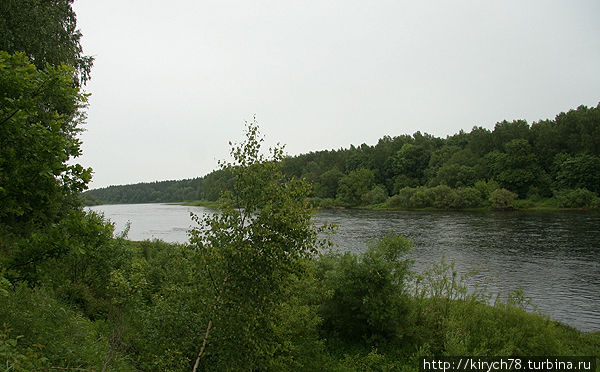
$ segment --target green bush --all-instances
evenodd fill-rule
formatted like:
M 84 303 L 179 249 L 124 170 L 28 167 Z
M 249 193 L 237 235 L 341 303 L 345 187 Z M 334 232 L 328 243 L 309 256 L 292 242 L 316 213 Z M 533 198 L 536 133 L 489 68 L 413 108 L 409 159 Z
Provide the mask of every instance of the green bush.
M 483 200 L 488 200 L 492 192 L 500 188 L 500 187 L 497 182 L 491 179 L 487 181 L 483 180 L 480 180 L 475 183 L 474 188 L 479 191 Z
M 562 208 L 575 208 L 598 207 L 598 197 L 595 193 L 584 188 L 578 188 L 580 189 L 562 190 L 555 193 L 555 197 L 557 201 L 558 206 Z
M 331 295 L 321 303 L 319 313 L 323 320 L 323 327 L 327 333 L 335 335 L 347 341 L 373 343 L 396 339 L 402 334 L 401 330 L 407 314 L 405 303 L 405 279 L 408 272 L 409 262 L 404 256 L 410 249 L 413 244 L 407 239 L 400 236 L 388 236 L 378 242 L 370 244 L 368 250 L 359 256 L 348 253 L 326 255 L 316 262 L 316 274 L 326 292 Z
M 433 206 L 434 198 L 434 194 L 430 191 L 431 190 L 421 186 L 416 188 L 416 192 L 411 196 L 409 203 L 409 208 L 425 208 Z
M 389 198 L 386 203 L 388 207 L 393 208 L 411 208 L 411 204 L 410 200 L 417 190 L 416 188 L 406 187 L 399 190 L 397 194 Z
M 14 366 L 16 370 L 28 370 L 35 368 L 47 369 L 73 367 L 100 370 L 107 361 L 108 339 L 102 322 L 93 322 L 69 306 L 56 299 L 55 295 L 46 288 L 29 288 L 24 285 L 17 285 L 14 289 L 10 289 L 4 294 L 0 295 L 0 350 L 7 349 L 7 355 L 0 354 L 0 364 Z M 126 363 L 121 350 L 113 350 L 110 366 L 116 370 L 134 370 Z
M 583 334 L 576 330 L 551 320 L 546 316 L 530 312 L 536 309 L 531 304 L 531 300 L 525 297 L 522 290 L 518 289 L 509 294 L 507 302 L 497 301 L 490 307 L 491 296 L 484 287 L 474 287 L 467 285 L 469 278 L 479 273 L 475 270 L 462 275 L 456 270 L 453 263 L 446 263 L 444 258 L 440 264 L 434 264 L 417 277 L 414 285 L 415 295 L 409 300 L 412 315 L 411 326 L 414 336 L 413 343 L 418 350 L 425 350 L 427 354 L 455 356 L 470 355 L 484 356 L 539 355 L 596 355 L 600 347 L 600 334 Z
M 314 208 L 322 208 L 324 209 L 331 208 L 337 205 L 335 199 L 331 198 L 310 197 L 309 199 L 308 197 L 308 203 Z
M 502 210 L 510 209 L 514 208 L 515 204 L 515 200 L 518 198 L 517 194 L 505 189 L 495 189 L 490 195 L 489 200 L 493 209 Z
M 439 185 L 434 187 L 427 190 L 429 195 L 432 200 L 432 206 L 439 209 L 449 209 L 451 206 L 451 201 L 456 191 L 446 185 Z
M 483 201 L 481 195 L 481 191 L 474 187 L 470 187 L 453 189 L 446 185 L 439 185 L 431 188 L 422 187 L 401 189 L 398 194 L 390 197 L 386 202 L 386 207 L 391 208 L 424 208 L 433 207 L 439 209 L 451 209 L 474 208 L 482 205 Z
M 476 207 L 481 206 L 482 202 L 481 193 L 476 188 L 470 187 L 460 188 L 455 190 L 451 195 L 450 203 L 450 207 L 455 209 L 472 208 Z
M 361 198 L 361 200 L 364 205 L 372 205 L 377 204 L 384 203 L 388 197 L 387 191 L 386 191 L 385 187 L 380 185 L 376 185 L 368 192 L 364 194 Z

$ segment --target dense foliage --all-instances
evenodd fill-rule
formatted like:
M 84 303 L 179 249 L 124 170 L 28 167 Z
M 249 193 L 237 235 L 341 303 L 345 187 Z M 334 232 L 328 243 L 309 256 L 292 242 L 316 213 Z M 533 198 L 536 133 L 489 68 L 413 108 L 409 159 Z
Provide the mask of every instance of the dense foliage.
M 490 296 L 482 289 L 469 290 L 453 266 L 442 261 L 423 273 L 413 273 L 407 255 L 413 244 L 403 237 L 391 235 L 371 244 L 362 255 L 328 253 L 310 220 L 311 210 L 307 204 L 308 183 L 283 175 L 280 149 L 275 149 L 269 158 L 262 157 L 256 125 L 249 125 L 246 142 L 233 147 L 234 163 L 223 165 L 234 176 L 232 187 L 219 202 L 219 213 L 196 218 L 199 226 L 191 231 L 190 244 L 176 245 L 158 241 L 132 242 L 113 236 L 113 226 L 94 213 L 84 213 L 75 209 L 51 230 L 38 232 L 12 248 L 23 252 L 46 250 L 53 253 L 31 265 L 9 265 L 15 262 L 1 252 L 0 298 L 5 306 L 0 307 L 0 362 L 10 370 L 21 371 L 54 369 L 174 371 L 197 370 L 331 371 L 418 370 L 418 357 L 434 355 L 597 355 L 600 350 L 600 333 L 585 334 L 533 313 L 521 291 L 513 292 L 506 303 L 498 301 L 490 307 Z
M 82 34 L 77 28 L 76 15 L 72 8 L 73 0 L 3 0 L 0 5 L 0 49 L 9 53 L 23 52 L 38 69 L 44 69 L 47 64 L 57 66 L 64 64 L 72 66 L 76 72 L 74 76 L 77 82 L 84 83 L 89 80 L 93 61 L 93 57 L 84 55 L 80 41 Z
M 600 348 L 600 333 L 585 334 L 555 322 L 541 315 L 526 312 L 528 302 L 518 290 L 507 301 L 488 305 L 490 298 L 484 290 L 469 290 L 452 265 L 442 262 L 421 273 L 413 273 L 407 255 L 413 243 L 402 237 L 391 235 L 371 244 L 361 255 L 326 252 L 326 241 L 319 242 L 306 199 L 311 187 L 301 179 L 289 178 L 282 172 L 281 149 L 274 149 L 269 158 L 261 156 L 257 126 L 250 124 L 245 142 L 232 148 L 234 163 L 222 165 L 232 176 L 232 186 L 219 201 L 219 213 L 195 218 L 199 225 L 190 232 L 190 243 L 181 245 L 157 241 L 131 242 L 113 235 L 113 226 L 96 213 L 74 209 L 50 229 L 37 231 L 0 252 L 0 300 L 0 363 L 9 370 L 22 371 L 60 369 L 137 371 L 191 371 L 255 370 L 274 371 L 329 371 L 418 370 L 418 357 L 434 355 L 597 355 Z M 31 257 L 31 252 L 47 252 L 33 263 L 17 259 Z
M 303 180 L 287 179 L 281 171 L 282 148 L 272 148 L 268 159 L 260 153 L 262 140 L 259 136 L 257 124 L 253 122 L 247 125 L 247 141 L 232 147 L 231 154 L 234 160 L 233 164 L 223 164 L 223 168 L 232 173 L 234 182 L 232 190 L 224 193 L 219 204 L 219 213 L 195 218 L 201 226 L 192 230 L 190 242 L 198 251 L 204 264 L 204 269 L 198 274 L 205 276 L 202 280 L 213 283 L 211 290 L 213 299 L 209 304 L 213 310 L 205 333 L 204 344 L 199 352 L 197 364 L 204 358 L 203 369 L 232 370 L 243 364 L 250 370 L 264 370 L 270 365 L 272 358 L 278 347 L 277 333 L 274 323 L 277 317 L 277 311 L 292 275 L 303 275 L 302 261 L 317 251 L 317 233 L 311 221 L 311 212 L 305 200 L 310 187 Z M 207 352 L 203 353 L 208 339 Z
M 150 203 L 165 203 L 187 201 L 202 199 L 201 188 L 203 181 L 200 177 L 195 179 L 162 181 L 121 186 L 111 186 L 99 189 L 91 190 L 82 194 L 87 205 L 103 204 Z M 218 198 L 218 194 L 217 197 L 212 197 L 209 199 L 214 201 Z
M 190 244 L 169 244 L 159 241 L 132 242 L 114 234 L 114 226 L 98 214 L 81 210 L 77 196 L 89 181 L 91 172 L 72 161 L 80 152 L 79 134 L 86 99 L 79 86 L 88 76 L 90 64 L 82 59 L 71 1 L 6 1 L 0 3 L 0 30 L 3 36 L 0 54 L 0 364 L 5 371 L 66 370 L 89 371 L 186 371 L 193 370 L 330 371 L 417 370 L 419 355 L 599 355 L 600 333 L 585 334 L 524 310 L 528 303 L 518 290 L 506 302 L 488 306 L 485 291 L 468 291 L 461 277 L 445 261 L 418 275 L 412 273 L 406 255 L 412 244 L 401 236 L 387 236 L 360 255 L 325 253 L 326 241 L 318 241 L 307 198 L 311 189 L 304 179 L 302 157 L 283 159 L 281 148 L 273 149 L 269 158 L 262 155 L 256 123 L 249 124 L 246 141 L 231 148 L 234 161 L 201 180 L 202 189 L 191 181 L 163 185 L 186 194 L 219 200 L 219 214 L 195 218 L 199 225 L 190 232 Z M 367 147 L 334 152 L 329 169 L 316 169 L 315 195 L 335 197 L 347 204 L 384 202 L 390 191 L 376 167 L 388 158 L 369 158 Z M 407 197 L 422 206 L 425 199 L 440 206 L 471 203 L 475 193 L 442 183 L 424 189 L 432 159 L 445 142 L 424 136 L 413 136 L 393 153 L 395 198 Z M 586 138 L 586 151 L 580 151 L 577 136 L 571 136 L 549 164 L 561 204 L 580 206 L 596 199 L 597 153 L 587 149 L 599 144 Z M 497 178 L 476 182 L 473 189 L 491 196 L 500 207 L 510 206 L 532 175 L 545 170 L 542 160 L 537 168 L 529 163 L 534 146 L 513 137 L 493 155 Z M 290 168 L 296 160 L 300 174 Z M 523 170 L 514 175 L 506 167 Z
M 42 1 L 36 0 L 0 2 L 0 117 L 0 249 L 4 253 L 0 262 L 6 265 L 7 274 L 16 277 L 35 275 L 37 263 L 64 253 L 67 249 L 58 245 L 45 246 L 50 235 L 54 235 L 78 213 L 79 193 L 86 189 L 92 173 L 74 160 L 81 154 L 79 135 L 84 118 L 87 96 L 79 86 L 88 79 L 93 58 L 83 55 L 71 0 L 59 1 Z
M 375 146 L 363 145 L 346 149 L 313 152 L 283 159 L 283 171 L 289 177 L 304 178 L 312 184 L 311 201 L 318 207 L 341 206 L 351 207 L 375 205 L 391 208 L 426 208 L 457 209 L 497 205 L 489 198 L 494 190 L 503 189 L 516 195 L 518 199 L 539 201 L 550 197 L 556 207 L 597 207 L 600 188 L 600 105 L 590 108 L 583 106 L 558 115 L 555 119 L 535 122 L 531 125 L 522 120 L 498 122 L 493 131 L 476 126 L 468 133 L 462 131 L 444 139 L 418 132 L 410 136 L 382 137 Z M 103 203 L 128 203 L 201 199 L 215 201 L 223 190 L 231 188 L 232 174 L 224 170 L 218 170 L 202 178 L 163 183 L 116 186 L 86 192 Z M 588 196 L 574 201 L 566 196 L 578 189 L 590 191 Z
M 10 232 L 24 234 L 33 227 L 44 227 L 56 222 L 64 216 L 77 200 L 76 196 L 84 190 L 91 177 L 91 170 L 69 161 L 80 155 L 80 142 L 77 136 L 81 130 L 82 113 L 81 109 L 85 107 L 86 97 L 73 83 L 73 69 L 65 65 L 48 67 L 44 70 L 40 70 L 30 63 L 27 57 L 19 53 L 12 55 L 0 50 L 0 222 Z

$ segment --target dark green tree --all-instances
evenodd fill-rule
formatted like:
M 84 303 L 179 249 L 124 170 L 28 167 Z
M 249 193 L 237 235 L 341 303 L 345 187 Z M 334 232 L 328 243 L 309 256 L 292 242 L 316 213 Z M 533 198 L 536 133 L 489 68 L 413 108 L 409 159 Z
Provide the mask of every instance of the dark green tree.
M 513 140 L 518 139 L 524 139 L 528 140 L 529 134 L 529 126 L 526 121 L 522 120 L 517 120 L 510 122 L 505 120 L 501 122 L 496 124 L 491 136 L 492 138 L 493 144 L 496 150 L 502 151 L 507 143 Z
M 527 196 L 530 187 L 535 184 L 535 181 L 539 178 L 540 172 L 535 156 L 528 141 L 524 139 L 513 139 L 505 145 L 505 152 L 492 152 L 487 155 L 488 162 L 494 178 L 501 186 L 523 197 Z
M 566 154 L 559 154 L 555 157 L 554 164 L 556 174 L 555 177 L 556 181 L 555 184 L 555 189 L 570 189 L 585 188 L 600 195 L 600 157 L 587 154 L 582 154 L 574 156 L 570 156 Z
M 0 51 L 0 226 L 2 230 L 22 236 L 36 228 L 43 228 L 51 225 L 67 215 L 72 208 L 78 204 L 77 195 L 85 188 L 91 177 L 91 170 L 73 162 L 81 153 L 78 135 L 81 131 L 81 124 L 85 117 L 82 110 L 86 105 L 86 97 L 73 82 L 74 69 L 65 65 L 55 67 L 49 66 L 44 70 L 37 69 L 22 53 L 10 54 Z
M 351 146 L 349 153 L 346 158 L 346 172 L 357 170 L 362 168 L 371 169 L 374 167 L 373 148 L 363 143 L 360 147 L 356 148 L 353 146 Z
M 576 154 L 580 152 L 586 152 L 593 155 L 600 156 L 600 141 L 597 140 L 600 138 L 600 102 L 597 107 L 588 108 L 582 105 L 575 110 L 570 110 L 566 113 L 561 113 L 555 117 L 555 121 L 557 130 L 561 139 L 561 152 L 565 152 L 571 154 Z
M 482 157 L 493 149 L 493 141 L 491 132 L 488 129 L 480 127 L 473 127 L 469 135 L 469 141 L 466 148 L 468 148 L 479 157 Z
M 58 66 L 63 63 L 75 67 L 74 76 L 78 82 L 84 83 L 89 79 L 93 61 L 92 57 L 84 55 L 80 41 L 82 34 L 77 28 L 76 16 L 72 8 L 73 0 L 1 0 L 0 6 L 0 49 L 9 53 L 24 52 L 38 69 L 44 69 L 47 64 Z
M 397 187 L 423 185 L 425 173 L 429 163 L 431 152 L 423 146 L 410 144 L 406 144 L 395 154 L 393 159 L 395 168 L 395 174 L 401 176 L 406 179 L 406 184 L 401 185 L 397 185 Z
M 366 193 L 370 191 L 374 183 L 374 175 L 372 171 L 364 168 L 360 168 L 351 172 L 340 179 L 337 196 L 338 199 L 350 206 L 355 206 L 361 204 L 361 199 Z
M 560 136 L 554 121 L 548 120 L 532 123 L 531 129 L 532 147 L 541 167 L 547 172 L 551 170 L 554 156 L 560 152 L 562 145 L 561 146 L 562 139 Z
M 319 180 L 318 187 L 314 187 L 318 197 L 335 198 L 339 185 L 339 180 L 345 176 L 339 169 L 334 167 L 325 172 L 320 175 Z

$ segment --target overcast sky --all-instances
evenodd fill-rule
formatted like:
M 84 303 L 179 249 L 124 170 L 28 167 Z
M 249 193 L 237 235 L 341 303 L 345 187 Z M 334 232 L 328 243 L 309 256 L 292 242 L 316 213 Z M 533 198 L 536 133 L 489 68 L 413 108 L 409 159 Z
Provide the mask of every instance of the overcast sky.
M 529 1 L 416 1 L 344 0 L 292 1 L 106 0 L 100 1 L 78 0 L 74 6 L 83 36 L 84 52 L 95 57 L 92 79 L 85 88 L 91 95 L 80 163 L 95 169 L 91 188 L 158 180 L 191 178 L 205 175 L 217 167 L 217 161 L 228 157 L 228 140 L 242 140 L 244 121 L 256 116 L 268 144 L 282 142 L 290 155 L 366 143 L 372 145 L 385 135 L 395 136 L 420 131 L 443 137 L 477 126 L 491 128 L 500 120 L 524 119 L 531 123 L 581 105 L 596 106 L 600 100 L 600 4 L 599 0 Z

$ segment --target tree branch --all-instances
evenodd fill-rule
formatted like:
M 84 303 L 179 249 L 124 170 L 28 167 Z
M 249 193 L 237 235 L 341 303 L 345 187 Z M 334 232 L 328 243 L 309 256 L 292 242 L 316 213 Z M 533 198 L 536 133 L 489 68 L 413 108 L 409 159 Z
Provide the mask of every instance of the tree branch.
M 209 320 L 205 333 L 201 347 L 198 354 L 193 368 L 193 372 L 196 372 L 199 365 L 200 360 L 204 352 L 210 332 L 212 328 L 212 324 L 213 318 L 212 320 L 212 316 Z M 223 288 L 226 283 L 228 279 L 228 275 L 226 274 L 219 294 L 217 297 L 215 304 L 213 308 L 213 317 L 220 304 L 221 296 L 223 292 Z

